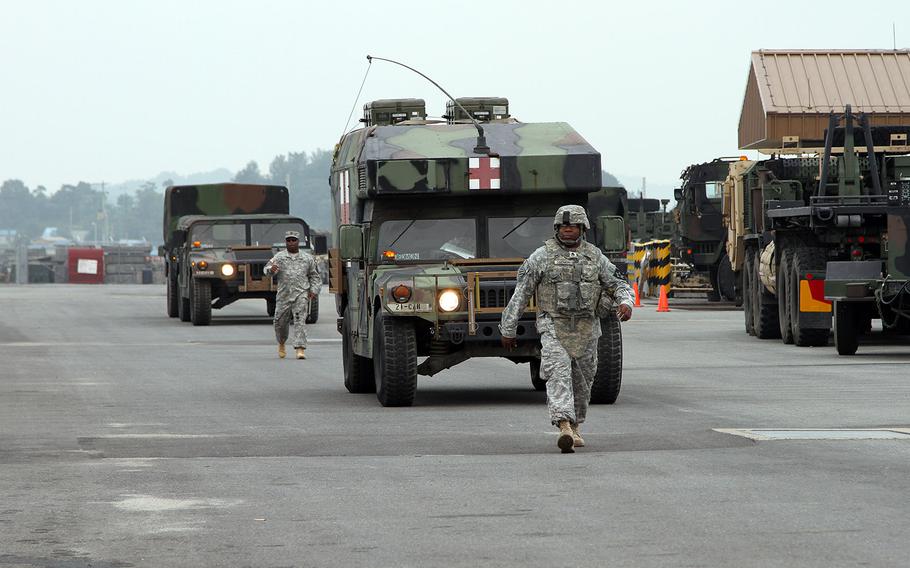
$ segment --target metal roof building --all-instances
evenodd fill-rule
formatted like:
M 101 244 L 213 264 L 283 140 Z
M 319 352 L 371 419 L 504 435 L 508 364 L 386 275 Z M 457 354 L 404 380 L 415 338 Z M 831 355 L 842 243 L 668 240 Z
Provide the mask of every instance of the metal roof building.
M 842 113 L 846 104 L 850 104 L 855 113 L 864 112 L 871 116 L 871 125 L 910 125 L 910 50 L 763 50 L 753 52 L 739 124 L 738 139 L 740 149 L 778 150 L 788 148 L 817 148 L 822 146 L 829 113 Z

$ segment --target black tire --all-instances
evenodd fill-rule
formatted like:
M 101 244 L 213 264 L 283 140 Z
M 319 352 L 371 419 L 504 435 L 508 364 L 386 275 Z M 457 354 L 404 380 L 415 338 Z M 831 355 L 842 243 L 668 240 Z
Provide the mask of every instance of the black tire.
M 276 309 L 276 299 L 267 299 L 266 302 L 267 303 L 266 310 L 268 316 L 274 318 Z
M 791 324 L 794 342 L 798 346 L 828 346 L 830 332 L 829 328 L 820 329 L 816 328 L 809 329 L 803 328 L 800 324 L 800 310 L 799 306 L 800 298 L 800 275 L 805 272 L 815 272 L 824 275 L 827 259 L 825 249 L 801 245 L 793 249 L 790 275 Z
M 530 376 L 532 385 L 535 391 L 546 391 L 546 381 L 541 376 L 541 359 L 532 359 L 530 363 Z
M 211 323 L 212 307 L 211 303 L 212 299 L 211 281 L 202 279 L 192 279 L 190 287 L 190 304 L 191 320 L 194 326 L 206 326 Z
M 178 301 L 178 316 L 181 322 L 189 322 L 191 319 L 190 302 L 189 297 L 185 298 L 182 296 L 180 288 L 178 283 L 177 291 Z
M 172 318 L 178 316 L 179 303 L 179 290 L 176 275 L 169 274 L 167 277 L 166 290 L 167 315 Z
M 351 326 L 352 317 L 346 309 L 342 324 L 342 342 L 344 377 L 344 385 L 348 392 L 356 394 L 372 393 L 376 391 L 376 386 L 372 361 L 367 358 L 355 354 L 352 345 L 353 340 Z
M 848 356 L 855 355 L 858 348 L 859 322 L 857 306 L 841 301 L 834 302 L 834 328 L 835 346 L 839 355 Z
M 724 253 L 717 267 L 716 274 L 716 289 L 722 299 L 729 301 L 735 301 L 737 298 L 736 273 L 734 272 L 728 256 Z
M 767 301 L 773 297 L 761 282 L 759 274 L 760 254 L 756 253 L 754 257 L 752 278 L 753 284 L 753 324 L 755 332 L 755 336 L 761 339 L 780 339 L 780 325 L 778 319 L 778 305 Z
M 309 308 L 305 322 L 307 324 L 313 324 L 318 321 L 319 313 L 319 300 L 318 296 L 311 299 L 309 303 Z
M 790 299 L 790 265 L 792 261 L 792 251 L 786 248 L 780 252 L 780 260 L 777 271 L 776 277 L 776 281 L 778 301 L 778 314 L 781 337 L 784 344 L 793 344 L 794 340 L 792 331 L 791 318 L 791 307 L 792 303 Z
M 743 289 L 742 293 L 745 328 L 746 332 L 750 335 L 755 335 L 754 325 L 753 304 L 753 296 L 752 267 L 754 263 L 755 251 L 748 247 L 745 252 L 742 272 L 743 278 Z
M 377 385 L 377 399 L 385 407 L 412 406 L 417 386 L 417 347 L 415 330 L 411 322 L 401 318 L 392 317 L 381 313 L 374 318 L 373 337 L 373 362 Z
M 591 397 L 590 402 L 594 404 L 613 404 L 617 399 L 620 392 L 622 380 L 622 360 L 623 356 L 621 324 L 615 313 L 601 319 L 602 334 L 598 341 L 598 364 L 594 381 L 591 388 Z

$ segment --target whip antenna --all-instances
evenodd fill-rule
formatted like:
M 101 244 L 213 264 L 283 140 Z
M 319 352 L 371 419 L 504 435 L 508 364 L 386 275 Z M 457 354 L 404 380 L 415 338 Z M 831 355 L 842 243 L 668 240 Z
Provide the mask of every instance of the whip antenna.
M 371 62 L 368 57 L 368 66 L 366 70 L 361 84 L 350 112 L 342 133 L 342 137 L 346 134 L 351 118 L 353 115 L 358 103 L 369 72 L 371 67 Z
M 441 86 L 423 73 L 409 66 L 394 60 L 367 55 L 367 60 L 371 63 L 373 59 L 389 62 L 398 65 L 414 72 L 427 80 L 435 86 L 441 91 L 470 118 L 478 133 L 474 152 L 478 154 L 484 154 L 489 155 L 491 151 L 486 142 L 483 128 L 473 115 L 466 110 L 460 103 Z

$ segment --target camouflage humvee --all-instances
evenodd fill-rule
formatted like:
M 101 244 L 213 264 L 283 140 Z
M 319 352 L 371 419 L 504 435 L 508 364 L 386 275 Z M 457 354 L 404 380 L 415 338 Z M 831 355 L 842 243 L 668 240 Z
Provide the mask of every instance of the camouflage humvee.
M 180 218 L 176 230 L 178 240 L 182 243 L 176 253 L 176 279 L 175 295 L 177 302 L 177 314 L 182 321 L 191 321 L 195 325 L 209 325 L 212 309 L 220 309 L 240 299 L 260 298 L 266 300 L 268 315 L 274 316 L 277 287 L 272 275 L 264 273 L 264 266 L 272 256 L 285 246 L 285 231 L 292 230 L 300 232 L 300 246 L 304 249 L 312 249 L 309 227 L 303 220 L 291 215 L 259 215 L 209 216 L 185 216 Z M 311 300 L 307 323 L 316 323 L 318 316 L 318 298 Z
M 519 348 L 511 352 L 501 348 L 498 322 L 514 290 L 517 269 L 527 256 L 553 234 L 553 214 L 561 204 L 587 205 L 588 193 L 601 189 L 600 154 L 566 123 L 519 123 L 509 116 L 506 99 L 471 98 L 464 105 L 475 119 L 486 119 L 481 126 L 491 152 L 476 152 L 482 145 L 473 124 L 450 109 L 448 122 L 427 120 L 423 100 L 416 99 L 378 101 L 365 106 L 365 127 L 345 135 L 336 148 L 330 179 L 334 201 L 336 249 L 330 251 L 330 290 L 336 294 L 339 332 L 343 335 L 344 384 L 350 392 L 376 392 L 383 406 L 411 405 L 415 396 L 418 374 L 431 376 L 473 357 L 505 357 L 516 363 L 530 363 L 532 384 L 540 389 L 540 355 L 533 300 L 518 326 Z M 618 392 L 618 382 L 608 375 L 617 365 L 606 365 L 598 380 L 594 402 L 612 402 Z M 613 353 L 603 353 L 604 360 L 614 360 Z M 419 366 L 418 356 L 428 357 Z
M 288 215 L 288 190 L 282 186 L 226 183 L 191 186 L 171 186 L 165 192 L 164 227 L 165 244 L 159 250 L 159 254 L 166 257 L 167 315 L 198 325 L 209 325 L 212 310 L 221 308 L 239 299 L 250 298 L 266 299 L 267 314 L 274 315 L 276 289 L 271 275 L 264 275 L 262 269 L 277 249 L 284 246 L 284 231 L 295 230 L 301 232 L 301 248 L 312 248 L 317 255 L 325 253 L 325 239 L 312 239 L 308 225 L 301 219 Z M 318 315 L 318 304 L 314 300 L 307 323 L 315 322 Z

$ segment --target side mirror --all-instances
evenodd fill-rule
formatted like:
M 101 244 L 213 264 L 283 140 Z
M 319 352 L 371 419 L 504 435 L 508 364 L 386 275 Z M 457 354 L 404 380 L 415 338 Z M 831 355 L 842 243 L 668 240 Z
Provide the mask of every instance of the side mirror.
M 683 197 L 683 192 L 682 188 L 675 188 L 674 191 L 674 197 L 677 201 L 681 201 Z
M 625 223 L 622 217 L 614 216 L 604 216 L 598 218 L 600 232 L 603 236 L 603 241 L 602 245 L 605 252 L 622 252 L 626 250 L 626 234 Z
M 313 247 L 313 251 L 315 255 L 323 255 L 327 254 L 328 249 L 327 244 L 327 236 L 325 235 L 316 234 L 311 236 Z
M 183 230 L 178 230 L 174 232 L 174 247 L 176 248 L 181 247 L 185 244 L 187 236 L 187 231 Z
M 346 224 L 339 227 L 339 251 L 342 260 L 363 260 L 363 228 L 359 225 Z

